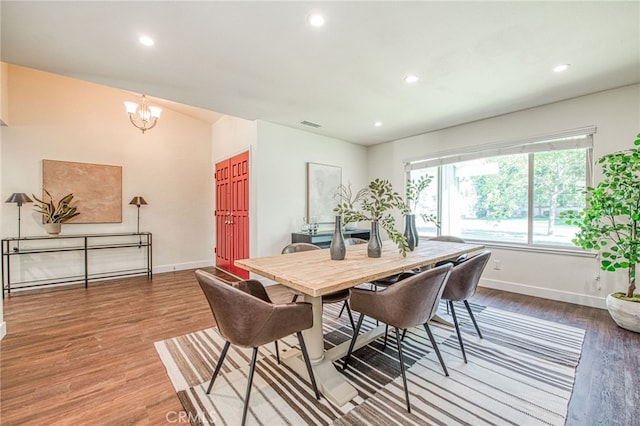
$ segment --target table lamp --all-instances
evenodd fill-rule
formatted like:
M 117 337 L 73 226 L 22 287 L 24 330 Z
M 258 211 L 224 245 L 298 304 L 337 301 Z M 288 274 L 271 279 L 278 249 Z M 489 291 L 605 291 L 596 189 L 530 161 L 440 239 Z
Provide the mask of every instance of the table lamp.
M 21 217 L 20 213 L 21 207 L 24 203 L 29 203 L 34 202 L 24 193 L 14 193 L 4 202 L 11 203 L 16 203 L 18 208 L 18 236 L 17 247 L 13 251 L 19 251 L 19 240 L 21 236 Z
M 147 205 L 147 203 L 142 196 L 134 196 L 132 200 L 131 200 L 129 204 L 132 205 L 136 205 L 138 210 L 137 215 L 137 232 L 139 235 L 140 231 L 139 227 L 140 219 L 140 206 L 143 205 Z

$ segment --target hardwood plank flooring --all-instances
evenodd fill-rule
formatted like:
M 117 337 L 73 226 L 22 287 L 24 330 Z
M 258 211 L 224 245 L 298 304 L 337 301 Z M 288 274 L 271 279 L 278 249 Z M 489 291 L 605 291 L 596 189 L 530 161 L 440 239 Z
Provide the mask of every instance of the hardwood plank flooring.
M 4 317 L 9 334 L 0 342 L 0 424 L 5 425 L 146 425 L 179 424 L 177 415 L 182 408 L 154 348 L 153 342 L 213 326 L 212 314 L 191 270 L 154 275 L 153 281 L 138 277 L 91 284 L 87 290 L 82 285 L 15 293 L 4 300 Z M 570 406 L 567 425 L 640 425 L 637 408 L 640 404 L 640 335 L 622 330 L 611 321 L 606 311 L 493 290 L 479 289 L 474 302 L 585 328 L 587 333 Z M 292 295 L 281 286 L 270 289 L 275 299 L 287 302 Z

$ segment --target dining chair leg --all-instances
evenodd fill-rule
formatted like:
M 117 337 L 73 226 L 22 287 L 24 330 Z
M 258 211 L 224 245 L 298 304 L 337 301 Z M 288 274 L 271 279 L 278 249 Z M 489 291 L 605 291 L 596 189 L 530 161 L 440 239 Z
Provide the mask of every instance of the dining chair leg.
M 395 326 L 395 334 L 397 347 L 398 351 L 398 355 L 403 382 L 404 387 L 405 395 L 407 410 L 410 414 L 411 411 L 406 376 L 404 363 L 399 329 Z
M 309 357 L 303 336 L 301 332 L 296 332 L 303 356 L 309 377 L 317 400 L 321 399 L 319 393 L 317 386 L 314 374 L 311 365 Z
M 347 305 L 347 301 L 345 299 L 343 306 L 342 306 L 338 316 L 338 318 L 341 318 L 341 316 L 344 310 Z
M 275 347 L 276 356 L 277 360 L 277 364 L 280 364 L 279 349 L 278 345 L 278 341 L 276 340 L 274 341 Z
M 449 301 L 448 304 L 449 304 L 452 316 L 460 346 L 463 357 L 465 363 L 467 363 L 467 360 L 463 342 L 459 325 L 456 314 L 454 308 L 453 301 Z
M 348 301 L 345 301 L 343 306 L 346 307 L 349 318 L 351 325 L 353 331 L 355 328 L 355 321 L 354 323 L 352 312 L 348 303 Z
M 293 303 L 297 301 L 298 295 L 299 294 L 294 294 L 292 298 L 291 303 Z
M 445 374 L 445 376 L 449 376 L 449 374 L 443 359 L 440 352 L 437 344 L 428 324 L 429 323 L 425 323 L 424 326 L 432 345 L 440 362 L 442 367 Z
M 470 316 L 473 323 L 478 334 L 480 338 L 483 338 L 482 334 L 477 323 L 473 313 L 467 300 L 464 300 L 464 303 Z
M 228 350 L 230 346 L 230 342 L 228 341 L 227 341 L 224 346 L 216 366 L 208 387 L 206 393 L 209 394 L 222 365 Z
M 253 348 L 253 352 L 248 379 L 247 387 L 245 395 L 244 404 L 243 415 L 241 425 L 244 426 L 246 422 L 246 417 L 248 409 L 251 390 L 254 372 L 257 358 L 258 348 Z
M 405 337 L 407 330 L 408 329 L 403 329 L 403 331 L 401 337 L 401 341 L 403 341 Z
M 364 318 L 364 314 L 361 313 L 355 328 L 354 331 L 349 348 L 342 367 L 343 371 L 347 368 L 351 355 L 354 346 L 357 338 Z
M 389 327 L 388 324 L 385 324 L 385 333 L 384 338 L 383 351 L 386 350 L 387 345 L 388 327 Z

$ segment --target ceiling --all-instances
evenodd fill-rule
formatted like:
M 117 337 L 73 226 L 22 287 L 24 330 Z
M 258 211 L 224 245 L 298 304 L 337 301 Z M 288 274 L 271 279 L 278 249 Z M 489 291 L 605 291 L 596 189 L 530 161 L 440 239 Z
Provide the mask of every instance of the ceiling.
M 200 118 L 215 120 L 219 113 L 272 122 L 364 145 L 371 145 L 617 87 L 640 82 L 640 2 L 513 1 L 509 2 L 458 1 L 440 2 L 365 2 L 243 1 L 101 2 L 89 1 L 63 2 L 1 1 L 1 61 L 103 84 L 207 110 Z M 327 24 L 320 28 L 311 27 L 305 20 L 312 11 L 322 11 Z M 154 47 L 145 47 L 136 41 L 142 33 L 155 39 Z M 552 73 L 553 66 L 568 62 L 572 66 L 564 73 Z M 402 79 L 411 72 L 419 76 L 418 82 L 409 85 Z M 317 130 L 299 123 L 304 120 L 322 125 Z M 374 121 L 384 124 L 374 128 Z

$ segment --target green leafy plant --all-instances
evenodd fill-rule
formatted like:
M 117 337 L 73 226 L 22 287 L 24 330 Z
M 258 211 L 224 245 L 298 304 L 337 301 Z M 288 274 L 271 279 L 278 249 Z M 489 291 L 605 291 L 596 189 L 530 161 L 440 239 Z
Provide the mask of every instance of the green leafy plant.
M 42 214 L 44 223 L 63 223 L 68 221 L 74 217 L 80 214 L 77 210 L 77 207 L 71 205 L 74 195 L 71 193 L 61 198 L 57 205 L 50 193 L 46 189 L 42 189 L 48 198 L 48 201 L 41 200 L 32 193 L 33 197 L 36 201 L 34 210 Z
M 428 175 L 424 175 L 416 179 L 407 179 L 405 195 L 406 199 L 406 203 L 408 207 L 408 211 L 403 214 L 407 215 L 417 211 L 417 208 L 420 201 L 420 194 L 429 186 L 433 179 L 433 176 Z M 436 227 L 440 228 L 440 223 L 435 215 L 430 213 L 419 213 L 424 222 L 432 222 Z
M 640 133 L 634 143 L 636 148 L 605 155 L 598 160 L 605 178 L 594 187 L 586 187 L 586 207 L 579 212 L 569 211 L 561 213 L 560 217 L 566 218 L 566 224 L 579 226 L 579 230 L 572 242 L 585 249 L 599 251 L 601 255 L 601 269 L 605 271 L 627 270 L 628 284 L 626 293 L 614 293 L 613 297 L 633 299 L 636 286 L 636 265 L 640 260 L 640 147 Z
M 406 238 L 401 232 L 395 229 L 395 220 L 391 213 L 394 208 L 404 213 L 410 210 L 400 195 L 395 191 L 388 180 L 375 179 L 369 183 L 368 187 L 359 189 L 354 196 L 350 186 L 340 185 L 337 190 L 336 197 L 339 201 L 334 210 L 337 214 L 342 215 L 345 224 L 353 222 L 368 221 L 377 221 L 386 232 L 390 239 L 398 246 L 400 252 L 404 257 L 409 247 Z

